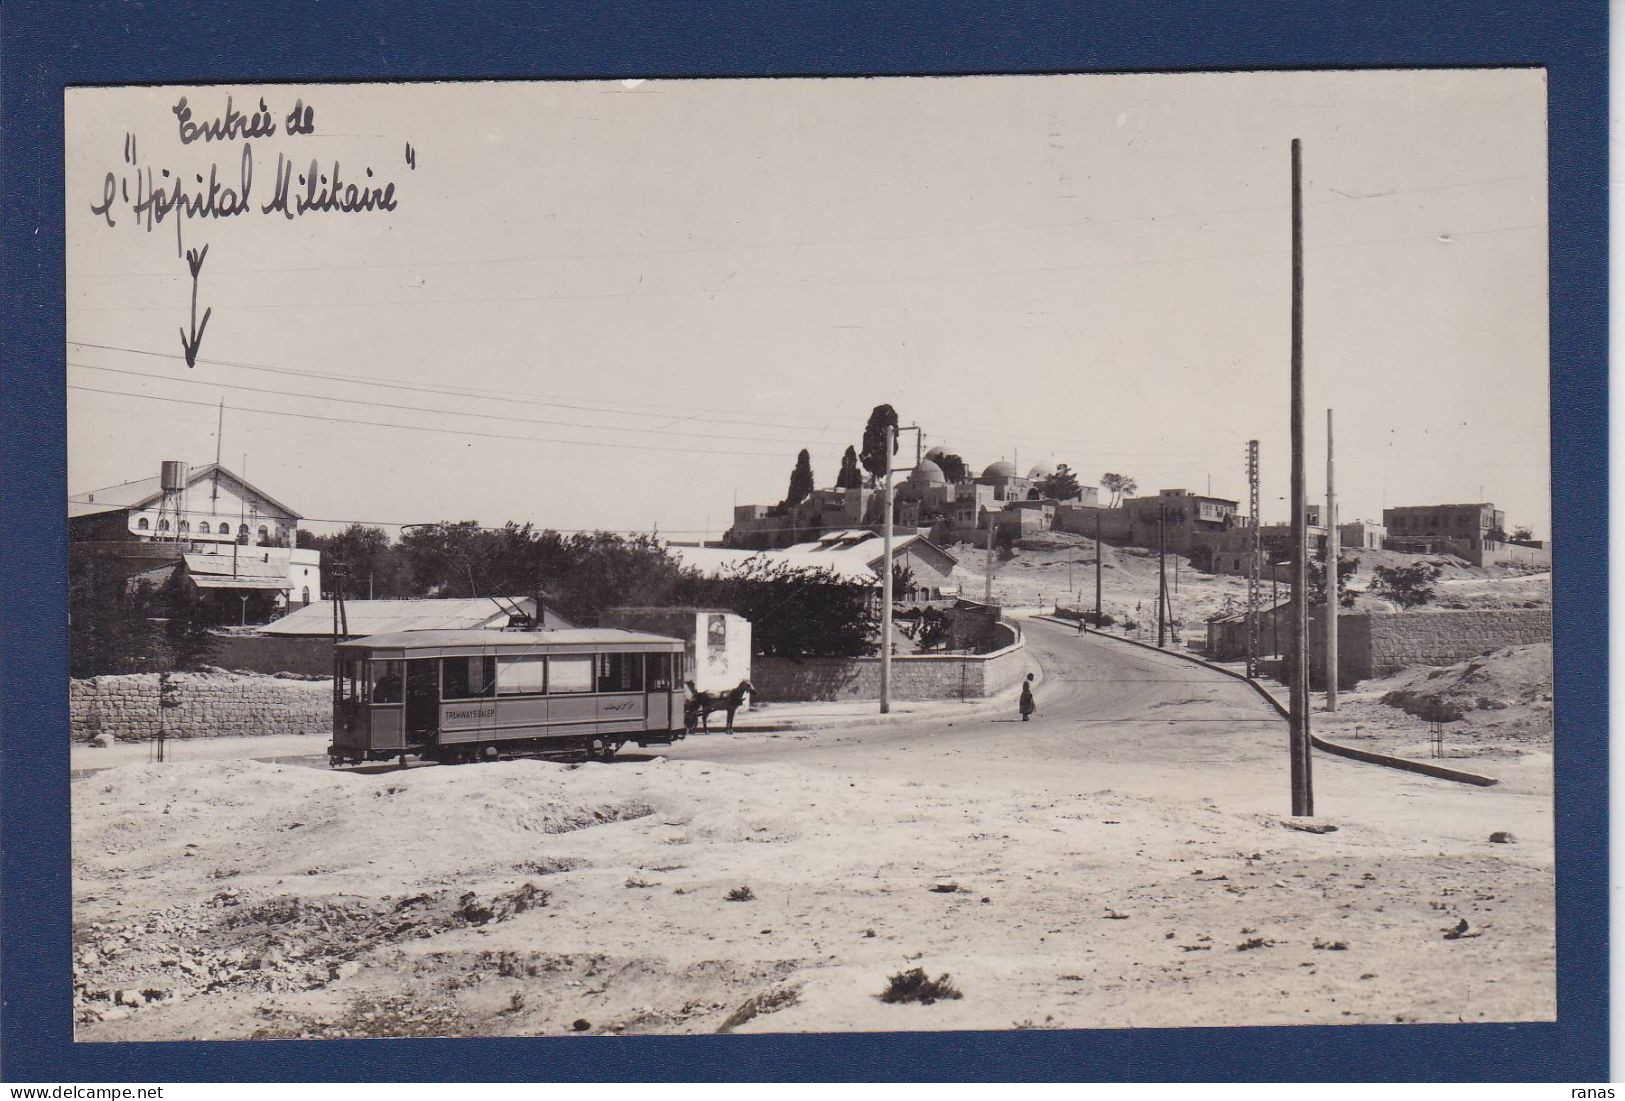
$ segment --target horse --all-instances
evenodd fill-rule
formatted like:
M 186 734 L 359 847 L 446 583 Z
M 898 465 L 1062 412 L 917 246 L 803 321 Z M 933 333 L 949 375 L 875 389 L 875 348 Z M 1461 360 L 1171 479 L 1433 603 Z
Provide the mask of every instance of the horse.
M 685 725 L 688 732 L 694 732 L 697 720 L 704 733 L 709 733 L 708 716 L 714 711 L 725 710 L 727 714 L 726 732 L 732 735 L 735 715 L 747 695 L 754 696 L 755 690 L 749 679 L 744 679 L 733 689 L 727 692 L 701 692 L 696 689 L 693 681 L 685 681 L 688 698 L 685 707 Z

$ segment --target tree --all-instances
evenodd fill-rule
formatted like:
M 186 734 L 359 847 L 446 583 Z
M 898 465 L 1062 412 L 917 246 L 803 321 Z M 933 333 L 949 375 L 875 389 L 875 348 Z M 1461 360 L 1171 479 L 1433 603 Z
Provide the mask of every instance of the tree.
M 939 648 L 947 644 L 952 636 L 951 625 L 948 615 L 937 607 L 926 607 L 922 614 L 919 632 L 916 640 L 920 650 L 925 651 Z
M 899 598 L 899 594 L 906 594 L 911 592 L 915 587 L 914 573 L 910 565 L 905 561 L 894 561 L 892 567 L 892 588 L 894 600 Z
M 885 439 L 888 426 L 893 430 L 892 455 L 896 453 L 898 445 L 895 431 L 899 424 L 898 416 L 889 403 L 875 406 L 871 413 L 863 434 L 862 447 L 859 456 L 863 466 L 870 474 L 871 485 L 891 467 L 891 457 L 886 454 Z
M 382 529 L 352 523 L 342 532 L 329 536 L 315 536 L 305 532 L 300 533 L 299 545 L 319 550 L 324 570 L 332 578 L 343 578 L 347 596 L 359 598 L 370 594 L 380 598 L 415 596 L 404 557 Z
M 164 635 L 170 657 L 169 667 L 180 670 L 194 670 L 207 663 L 217 645 L 198 597 L 196 587 L 183 576 L 183 570 L 176 568 L 159 592 L 158 600 L 166 616 Z
M 752 557 L 728 569 L 721 577 L 695 581 L 684 587 L 694 602 L 724 608 L 751 621 L 754 654 L 799 659 L 818 656 L 843 657 L 866 656 L 875 653 L 878 622 L 871 599 L 872 586 L 862 581 L 846 579 L 828 569 L 796 566 Z
M 1509 542 L 1533 542 L 1533 536 L 1532 529 L 1528 526 L 1518 526 L 1512 532 L 1508 538 Z
M 1037 487 L 1041 498 L 1065 501 L 1077 499 L 1082 496 L 1082 488 L 1075 474 L 1065 463 L 1059 465 L 1054 473 L 1041 479 Z
M 1124 475 L 1113 473 L 1107 473 L 1102 476 L 1100 483 L 1111 495 L 1108 507 L 1117 507 L 1125 497 L 1131 495 L 1138 490 L 1137 482 L 1132 478 Z
M 786 512 L 792 511 L 811 494 L 815 487 L 815 481 L 810 462 L 809 450 L 801 449 L 791 475 L 787 492 L 783 505 Z
M 944 474 L 946 481 L 951 484 L 957 484 L 967 480 L 969 473 L 968 469 L 962 457 L 956 454 L 946 454 L 937 460 L 937 464 Z
M 1379 566 L 1374 568 L 1372 590 L 1406 608 L 1419 606 L 1430 602 L 1434 596 L 1433 584 L 1441 574 L 1439 565 L 1429 562 L 1421 562 L 1412 565 L 1391 567 Z
M 156 669 L 167 662 L 160 631 L 154 620 L 156 613 L 153 586 L 142 581 L 131 586 L 105 562 L 89 556 L 70 557 L 68 586 L 69 606 L 68 660 L 70 677 L 81 678 Z
M 859 461 L 856 449 L 849 444 L 843 456 L 840 470 L 834 486 L 839 489 L 848 489 L 861 488 L 863 481 L 862 473 L 859 468 Z
M 1326 549 L 1323 545 L 1316 554 L 1312 556 L 1308 564 L 1308 588 L 1311 605 L 1324 605 L 1326 601 Z M 1348 583 L 1356 572 L 1360 561 L 1357 556 L 1344 557 L 1340 553 L 1337 564 L 1337 573 L 1339 589 L 1338 602 L 1340 607 L 1351 608 L 1355 606 L 1356 594 Z

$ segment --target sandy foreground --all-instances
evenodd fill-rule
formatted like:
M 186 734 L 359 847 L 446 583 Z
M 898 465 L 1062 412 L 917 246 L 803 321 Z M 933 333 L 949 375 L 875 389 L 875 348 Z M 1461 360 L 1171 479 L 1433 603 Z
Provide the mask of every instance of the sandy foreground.
M 1317 755 L 1318 834 L 1286 826 L 1284 731 L 1245 686 L 1169 658 L 1032 624 L 1028 638 L 1046 673 L 1037 722 L 930 716 L 887 726 L 688 740 L 669 754 L 582 765 L 524 761 L 334 773 L 302 764 L 210 759 L 118 765 L 73 782 L 76 1035 L 80 1040 L 1046 1028 L 1551 1019 L 1555 1014 L 1550 754 L 1525 754 L 1496 788 L 1474 788 Z M 950 980 L 962 997 L 895 1005 L 879 998 L 891 977 L 915 968 Z

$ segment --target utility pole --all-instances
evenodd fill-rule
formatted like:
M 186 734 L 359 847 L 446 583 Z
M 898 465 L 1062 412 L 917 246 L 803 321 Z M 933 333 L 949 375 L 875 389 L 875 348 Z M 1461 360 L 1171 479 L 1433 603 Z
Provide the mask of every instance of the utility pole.
M 1259 606 L 1261 602 L 1260 567 L 1261 551 L 1259 525 L 1260 495 L 1259 478 L 1259 440 L 1247 441 L 1247 472 L 1249 487 L 1249 522 L 1248 545 L 1249 555 L 1248 578 L 1248 631 L 1247 676 L 1256 677 L 1260 643 Z
M 1158 615 L 1158 647 L 1163 648 L 1166 644 L 1167 579 L 1166 574 L 1166 506 L 1159 506 L 1159 588 L 1157 617 Z
M 1295 816 L 1314 815 L 1310 754 L 1308 581 L 1304 427 L 1303 331 L 1304 294 L 1300 139 L 1294 138 L 1291 143 L 1291 478 L 1292 591 L 1293 621 L 1289 719 L 1289 755 L 1291 775 L 1291 813 Z
M 885 465 L 881 483 L 883 496 L 883 547 L 881 657 L 880 676 L 880 713 L 889 713 L 890 698 L 893 573 L 892 553 L 893 537 L 893 502 L 891 485 L 892 457 L 895 440 L 895 428 L 889 424 L 885 427 L 885 442 L 884 447 Z
M 880 696 L 880 713 L 889 713 L 892 656 L 893 602 L 893 528 L 894 506 L 891 478 L 893 473 L 893 455 L 896 444 L 896 434 L 900 431 L 913 431 L 917 433 L 917 452 L 920 442 L 918 425 L 899 427 L 887 425 L 885 436 L 885 467 L 881 482 L 883 496 L 883 542 L 881 659 Z
M 1101 532 L 1101 515 L 1097 510 L 1096 514 L 1095 537 L 1095 553 L 1096 557 L 1095 570 L 1095 627 L 1099 630 L 1103 629 L 1102 620 L 1102 555 Z
M 995 525 L 993 513 L 990 508 L 987 512 L 988 522 L 988 531 L 986 549 L 984 604 L 991 605 L 993 601 L 994 559 Z
M 1334 483 L 1333 410 L 1327 409 L 1327 456 L 1326 525 L 1327 549 L 1325 561 L 1327 602 L 1326 675 L 1327 679 L 1326 700 L 1327 712 L 1338 711 L 1338 675 L 1339 669 L 1338 632 L 1340 537 L 1337 521 Z

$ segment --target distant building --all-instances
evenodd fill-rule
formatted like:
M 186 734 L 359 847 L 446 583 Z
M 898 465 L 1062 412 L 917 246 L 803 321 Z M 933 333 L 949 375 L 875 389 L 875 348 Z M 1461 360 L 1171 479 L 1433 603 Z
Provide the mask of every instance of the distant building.
M 1344 548 L 1371 549 L 1383 549 L 1388 533 L 1384 526 L 1367 521 L 1355 521 L 1350 523 L 1339 525 L 1340 546 Z
M 1239 505 L 1238 501 L 1192 493 L 1183 489 L 1164 489 L 1154 496 L 1128 498 L 1121 507 L 1127 518 L 1125 541 L 1132 545 L 1158 550 L 1165 531 L 1167 549 L 1174 553 L 1189 554 L 1201 535 L 1227 531 L 1235 526 Z
M 1442 553 L 1456 555 L 1477 566 L 1512 563 L 1537 566 L 1550 564 L 1549 550 L 1509 542 L 1505 530 L 1505 514 L 1490 503 L 1478 503 L 1405 506 L 1385 509 L 1383 515 L 1388 534 L 1384 544 L 1386 549 L 1414 553 Z
M 868 529 L 847 529 L 825 533 L 817 539 L 781 549 L 756 551 L 746 548 L 667 546 L 668 553 L 682 565 L 712 577 L 725 576 L 756 561 L 790 567 L 828 570 L 845 579 L 875 586 L 877 596 L 885 556 L 882 536 Z M 893 541 L 892 562 L 909 568 L 915 583 L 909 592 L 893 594 L 898 601 L 944 599 L 957 593 L 957 587 L 950 579 L 958 560 L 925 537 L 912 533 L 896 535 Z
M 220 622 L 264 622 L 278 609 L 307 604 L 321 595 L 320 553 L 296 547 L 299 514 L 262 489 L 217 463 L 192 468 L 181 462 L 164 462 L 156 475 L 69 496 L 67 505 L 71 557 L 123 578 L 161 583 L 177 570 L 194 586 Z

